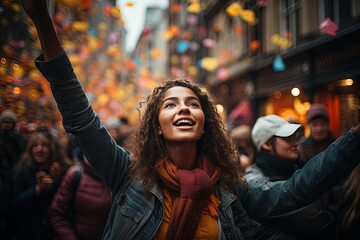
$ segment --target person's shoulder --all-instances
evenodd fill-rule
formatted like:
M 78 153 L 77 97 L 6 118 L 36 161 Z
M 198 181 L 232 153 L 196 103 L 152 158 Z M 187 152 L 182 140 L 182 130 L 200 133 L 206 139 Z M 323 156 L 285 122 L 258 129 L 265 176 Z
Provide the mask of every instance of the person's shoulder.
M 244 178 L 249 182 L 260 180 L 265 180 L 266 178 L 263 172 L 256 164 L 253 164 L 248 167 L 247 167 L 245 171 Z
M 70 166 L 67 170 L 65 174 L 65 175 L 74 176 L 77 171 L 82 171 L 82 166 L 79 164 L 75 164 L 71 166 Z
M 313 139 L 312 141 L 311 137 L 305 137 L 300 144 L 302 146 L 306 146 L 314 144 L 313 143 Z

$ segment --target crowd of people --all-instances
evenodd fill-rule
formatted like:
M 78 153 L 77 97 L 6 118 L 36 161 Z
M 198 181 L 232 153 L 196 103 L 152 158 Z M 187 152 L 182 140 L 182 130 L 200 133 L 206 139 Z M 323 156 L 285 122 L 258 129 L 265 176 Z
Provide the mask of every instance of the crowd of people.
M 6 239 L 26 239 L 31 235 L 35 239 L 101 239 L 110 211 L 113 199 L 112 194 L 80 148 L 74 145 L 69 134 L 59 131 L 53 131 L 41 126 L 25 134 L 20 131 L 16 113 L 9 108 L 0 113 L 1 193 L 1 235 Z M 304 136 L 304 127 L 299 124 L 287 121 L 281 117 L 273 114 L 259 117 L 253 126 L 241 125 L 226 130 L 234 145 L 237 158 L 233 165 L 248 183 L 253 186 L 263 186 L 263 182 L 274 182 L 287 180 L 316 155 L 325 151 L 336 139 L 329 129 L 330 119 L 326 106 L 315 102 L 307 112 L 307 119 L 310 132 L 308 137 Z M 256 221 L 260 224 L 252 239 L 317 239 L 321 238 L 332 239 L 354 239 L 360 236 L 358 228 L 359 223 L 358 202 L 360 168 L 358 165 L 349 175 L 343 178 L 333 187 L 306 206 L 274 216 L 262 218 Z M 127 119 L 111 118 L 104 124 L 117 145 L 130 150 L 131 146 L 125 147 L 125 139 L 130 136 L 124 128 Z M 163 187 L 165 206 L 170 209 L 174 199 Z M 171 212 L 164 212 L 167 225 L 159 229 L 159 234 L 165 234 L 171 218 Z M 200 223 L 205 229 L 211 226 L 211 219 L 201 218 Z M 209 200 L 213 205 L 220 204 L 215 200 Z
M 25 137 L 16 132 L 17 115 L 12 109 L 3 110 L 0 116 L 1 198 L 1 239 L 117 239 L 323 239 L 356 239 L 360 237 L 359 225 L 360 121 L 354 121 L 354 127 L 336 139 L 329 129 L 330 118 L 326 106 L 318 103 L 313 103 L 307 114 L 310 136 L 305 138 L 303 126 L 273 114 L 258 117 L 252 126 L 238 126 L 233 129 L 227 129 L 216 109 L 215 101 L 196 84 L 183 78 L 169 80 L 154 89 L 140 105 L 141 118 L 138 128 L 125 140 L 122 126 L 127 120 L 110 119 L 104 124 L 91 106 L 73 70 L 71 63 L 58 38 L 47 10 L 46 0 L 21 0 L 24 9 L 35 24 L 43 52 L 35 61 L 35 65 L 48 80 L 62 116 L 65 133 L 56 136 L 46 128 L 35 129 Z
M 69 135 L 62 130 L 39 125 L 33 129 L 29 128 L 24 132 L 24 123 L 19 121 L 16 112 L 11 109 L 6 109 L 0 112 L 0 167 L 1 171 L 0 186 L 0 233 L 1 239 L 41 239 L 45 240 L 60 239 L 101 239 L 111 205 L 111 193 L 88 162 L 84 154 L 73 144 Z M 126 143 L 126 133 L 120 129 L 126 127 L 125 119 L 119 119 L 118 129 L 121 134 L 122 144 Z

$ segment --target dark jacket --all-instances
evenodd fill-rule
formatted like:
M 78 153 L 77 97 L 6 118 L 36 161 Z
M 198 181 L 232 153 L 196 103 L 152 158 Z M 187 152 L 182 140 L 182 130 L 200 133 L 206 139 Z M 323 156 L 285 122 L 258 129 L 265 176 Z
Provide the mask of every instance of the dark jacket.
M 15 231 L 16 239 L 29 239 L 29 235 L 33 240 L 50 240 L 54 238 L 54 233 L 47 215 L 47 212 L 53 197 L 59 184 L 55 182 L 51 189 L 46 189 L 38 195 L 35 190 L 36 180 L 36 173 L 40 171 L 38 164 L 34 163 L 28 167 L 24 169 L 15 176 L 13 183 L 13 223 L 13 227 Z
M 112 139 L 97 115 L 93 110 L 74 73 L 66 54 L 63 51 L 60 55 L 44 63 L 42 55 L 37 59 L 36 65 L 51 84 L 52 91 L 62 115 L 65 130 L 72 134 L 75 143 L 85 154 L 112 193 L 113 203 L 103 237 L 103 239 L 152 239 L 162 221 L 164 212 L 163 206 L 164 198 L 160 187 L 157 183 L 150 189 L 145 189 L 142 183 L 144 179 L 131 180 L 129 176 L 129 166 L 131 162 L 131 156 Z M 354 156 L 360 154 L 360 135 L 351 130 L 332 145 L 325 154 L 318 156 L 303 167 L 302 171 L 297 171 L 288 181 L 264 182 L 260 185 L 247 187 L 243 184 L 238 184 L 232 193 L 222 186 L 221 181 L 217 184 L 215 192 L 221 203 L 219 209 L 220 239 L 251 239 L 252 235 L 257 224 L 254 220 L 281 214 L 298 208 L 309 203 L 335 184 L 352 170 L 358 163 L 360 159 Z
M 336 140 L 336 139 L 331 132 L 329 132 L 327 138 L 324 140 L 320 142 L 314 141 L 312 137 L 311 136 L 305 139 L 298 147 L 299 151 L 300 158 L 303 162 L 307 162 L 308 161 L 316 155 L 321 152 L 325 150 L 330 144 Z
M 262 224 L 261 228 L 256 234 L 255 239 L 332 239 L 335 235 L 335 213 L 335 196 L 334 189 L 322 195 L 319 199 L 308 205 L 299 209 L 274 217 L 259 220 Z M 262 151 L 256 156 L 255 163 L 246 169 L 245 177 L 250 184 L 253 185 L 261 184 L 262 181 L 281 181 L 289 179 L 294 173 L 298 169 L 302 167 L 300 161 L 296 161 L 284 158 Z

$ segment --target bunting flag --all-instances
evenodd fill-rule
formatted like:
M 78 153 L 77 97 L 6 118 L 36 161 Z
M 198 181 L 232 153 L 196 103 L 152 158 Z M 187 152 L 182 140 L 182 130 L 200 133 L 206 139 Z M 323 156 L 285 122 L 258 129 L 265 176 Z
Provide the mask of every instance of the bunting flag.
M 249 9 L 243 9 L 239 2 L 234 2 L 228 7 L 226 9 L 227 14 L 231 16 L 231 17 L 240 16 L 241 19 L 245 22 L 251 25 L 255 25 L 257 22 L 254 11 Z
M 267 2 L 269 1 L 265 0 L 256 0 L 256 5 L 260 7 L 264 7 L 267 6 Z
M 331 36 L 335 36 L 337 31 L 338 31 L 338 27 L 336 23 L 333 22 L 330 18 L 326 18 L 320 25 L 319 27 L 321 32 L 325 33 L 326 34 Z
M 288 38 L 283 38 L 278 34 L 273 34 L 271 38 L 271 42 L 275 45 L 279 46 L 280 48 L 285 49 L 289 48 L 291 45 L 291 40 Z M 289 33 L 286 34 L 289 35 Z
M 272 67 L 274 72 L 281 72 L 285 70 L 285 64 L 281 56 L 281 54 L 280 56 L 279 54 L 275 56 Z

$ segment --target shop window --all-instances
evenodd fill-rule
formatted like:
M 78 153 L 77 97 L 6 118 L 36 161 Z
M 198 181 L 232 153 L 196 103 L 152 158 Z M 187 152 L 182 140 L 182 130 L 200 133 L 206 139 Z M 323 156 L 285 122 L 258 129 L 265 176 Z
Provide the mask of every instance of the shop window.
M 293 46 L 295 46 L 298 38 L 299 36 L 300 29 L 299 25 L 300 21 L 300 12 L 299 10 L 301 6 L 300 5 L 300 1 L 298 0 L 281 0 L 280 3 L 280 36 L 290 38 L 291 41 Z

